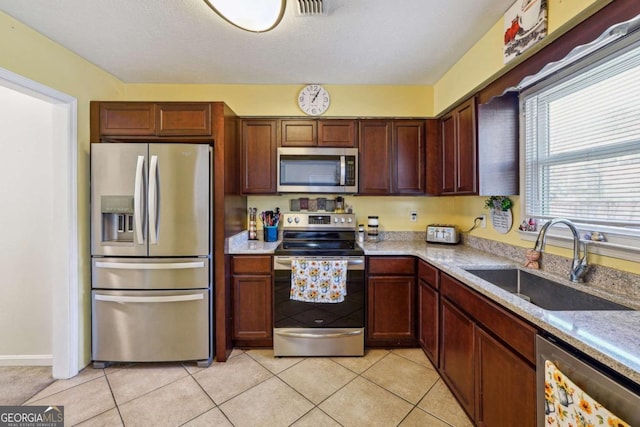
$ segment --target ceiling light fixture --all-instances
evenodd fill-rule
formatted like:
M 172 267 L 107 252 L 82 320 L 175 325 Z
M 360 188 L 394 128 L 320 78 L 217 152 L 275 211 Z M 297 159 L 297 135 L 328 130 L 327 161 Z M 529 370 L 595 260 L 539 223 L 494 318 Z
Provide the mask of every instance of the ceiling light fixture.
M 284 14 L 286 4 L 286 0 L 204 0 L 206 4 L 224 19 L 233 25 L 244 30 L 252 32 L 266 32 L 276 27 L 280 22 Z

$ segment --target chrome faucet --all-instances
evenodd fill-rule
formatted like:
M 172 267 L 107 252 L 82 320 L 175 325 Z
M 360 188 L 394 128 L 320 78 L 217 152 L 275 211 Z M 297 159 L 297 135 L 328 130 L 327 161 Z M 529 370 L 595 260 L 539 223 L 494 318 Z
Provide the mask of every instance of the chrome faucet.
M 573 234 L 573 259 L 570 274 L 570 280 L 573 282 L 580 283 L 584 282 L 584 278 L 590 266 L 588 265 L 587 256 L 587 244 L 585 241 L 582 259 L 580 256 L 580 238 L 579 233 L 575 226 L 570 220 L 562 218 L 556 218 L 547 222 L 541 229 L 538 235 L 534 248 L 535 251 L 543 252 L 546 242 L 547 229 L 556 224 L 566 224 Z

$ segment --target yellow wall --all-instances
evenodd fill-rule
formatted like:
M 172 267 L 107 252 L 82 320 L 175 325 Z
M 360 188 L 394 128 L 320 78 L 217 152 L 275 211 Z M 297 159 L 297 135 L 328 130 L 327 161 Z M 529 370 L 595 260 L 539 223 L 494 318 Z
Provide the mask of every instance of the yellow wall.
M 463 99 L 504 71 L 509 69 L 529 56 L 550 40 L 555 38 L 568 29 L 611 1 L 612 0 L 547 0 L 548 6 L 548 37 L 539 43 L 519 58 L 512 61 L 506 66 L 503 62 L 503 20 L 501 19 L 434 85 L 434 112 L 438 114 L 444 111 L 457 102 Z
M 366 225 L 368 215 L 375 215 L 379 217 L 379 231 L 424 231 L 427 224 L 438 223 L 450 223 L 455 215 L 454 206 L 454 198 L 448 197 L 390 197 L 350 196 L 344 196 L 346 205 L 351 206 L 356 216 L 357 223 Z M 248 202 L 249 207 L 256 207 L 258 211 L 273 210 L 277 206 L 284 212 L 289 211 L 289 203 L 291 198 L 308 197 L 312 198 L 323 197 L 334 199 L 336 195 L 324 195 L 312 194 L 308 195 L 293 194 L 278 196 L 250 196 Z M 418 212 L 417 222 L 410 222 L 410 211 Z
M 298 116 L 302 114 L 296 103 L 297 95 L 304 85 L 221 85 L 127 84 L 126 89 L 126 97 L 130 100 L 185 100 L 224 101 L 239 116 Z M 433 88 L 425 86 L 359 86 L 325 85 L 330 94 L 331 104 L 324 116 L 350 117 L 379 116 L 402 117 L 433 117 Z
M 81 320 L 79 326 L 79 333 L 81 338 L 79 360 L 80 368 L 90 362 L 90 303 L 89 260 L 89 179 L 88 175 L 89 131 L 89 101 L 95 99 L 120 99 L 124 93 L 125 85 L 116 78 L 0 11 L 0 67 L 77 98 L 78 176 L 79 265 L 80 289 L 79 299 Z

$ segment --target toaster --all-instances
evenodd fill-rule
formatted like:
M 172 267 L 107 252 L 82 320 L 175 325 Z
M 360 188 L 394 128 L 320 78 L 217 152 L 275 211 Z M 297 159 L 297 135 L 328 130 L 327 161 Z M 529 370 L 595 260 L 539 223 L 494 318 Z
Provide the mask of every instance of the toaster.
M 455 244 L 459 243 L 459 234 L 456 225 L 440 224 L 431 224 L 426 227 L 426 241 L 430 243 L 434 243 Z

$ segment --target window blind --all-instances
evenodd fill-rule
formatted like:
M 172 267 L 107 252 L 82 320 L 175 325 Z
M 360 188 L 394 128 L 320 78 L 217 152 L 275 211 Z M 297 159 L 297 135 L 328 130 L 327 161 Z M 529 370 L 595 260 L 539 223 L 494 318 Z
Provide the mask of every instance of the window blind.
M 640 229 L 640 45 L 635 45 L 622 52 L 616 52 L 556 82 L 523 93 L 521 100 L 524 112 L 524 188 L 526 216 L 544 219 L 556 217 L 565 217 L 580 223 Z

